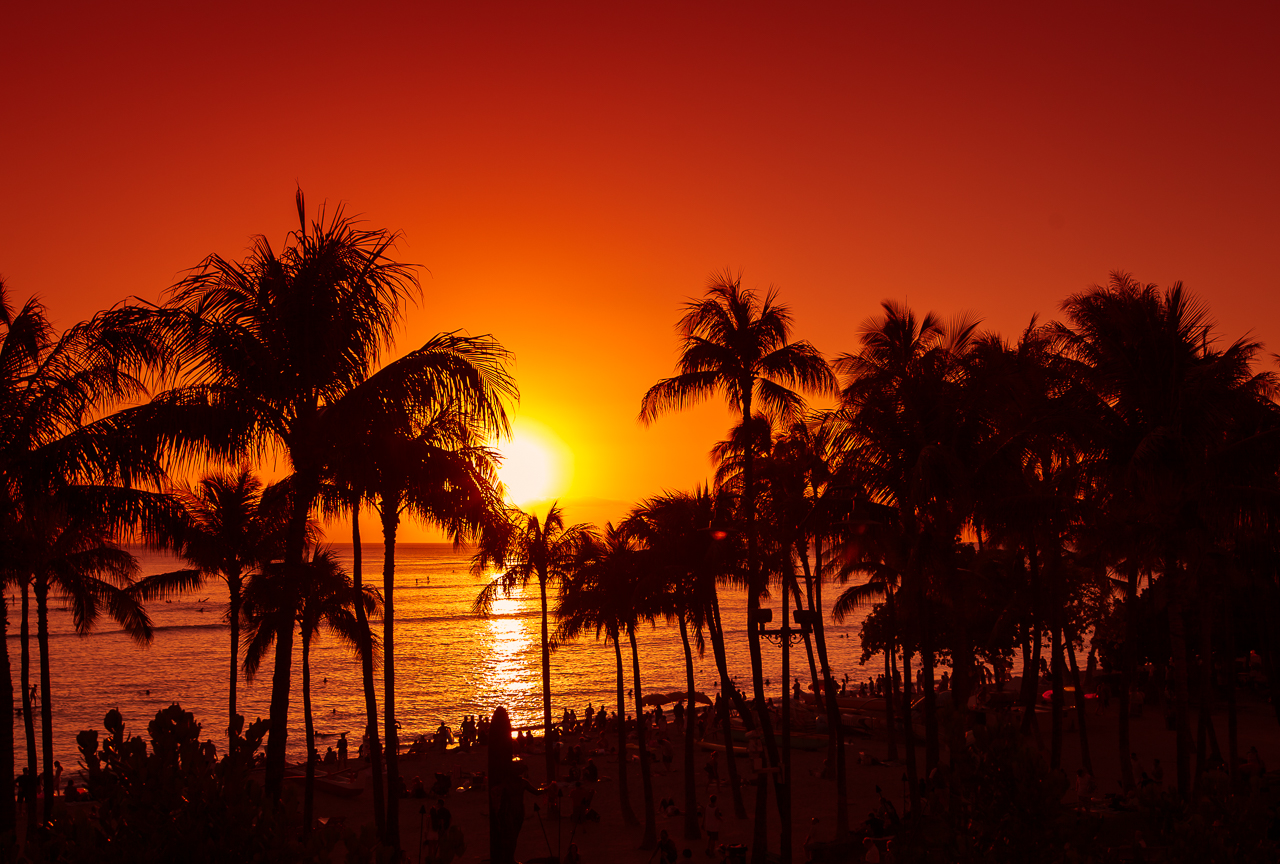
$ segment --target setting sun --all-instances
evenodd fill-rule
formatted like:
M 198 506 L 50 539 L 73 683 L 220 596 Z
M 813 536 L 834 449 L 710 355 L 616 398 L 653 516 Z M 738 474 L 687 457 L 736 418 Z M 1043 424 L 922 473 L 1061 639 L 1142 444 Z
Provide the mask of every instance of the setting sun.
M 558 497 L 566 491 L 572 476 L 572 453 L 560 438 L 549 428 L 535 421 L 522 418 L 515 420 L 512 439 L 497 446 L 503 461 L 498 477 L 506 488 L 507 496 L 515 505 L 522 506 Z

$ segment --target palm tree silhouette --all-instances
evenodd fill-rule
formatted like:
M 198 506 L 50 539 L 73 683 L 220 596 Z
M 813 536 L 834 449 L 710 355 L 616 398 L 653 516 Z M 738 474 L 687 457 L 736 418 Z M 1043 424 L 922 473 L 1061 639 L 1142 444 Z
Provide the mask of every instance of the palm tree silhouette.
M 621 644 L 621 635 L 625 629 L 625 619 L 629 612 L 630 597 L 618 591 L 612 591 L 599 580 L 600 568 L 596 566 L 602 547 L 600 539 L 592 534 L 584 538 L 577 551 L 577 557 L 570 571 L 563 579 L 555 611 L 557 627 L 552 639 L 553 646 L 572 641 L 592 630 L 598 640 L 602 637 L 613 644 L 615 651 L 616 714 L 618 738 L 618 786 L 620 810 L 626 825 L 639 825 L 630 799 L 628 779 L 625 685 L 625 672 Z
M 331 549 L 317 548 L 305 565 L 301 582 L 288 576 L 279 565 L 271 566 L 249 583 L 244 596 L 246 631 L 244 667 L 247 677 L 253 678 L 281 631 L 298 626 L 302 642 L 302 688 L 307 757 L 305 770 L 303 824 L 304 838 L 310 831 L 314 820 L 315 736 L 311 696 L 310 648 L 322 625 L 357 653 L 364 644 L 376 647 L 376 640 L 366 626 L 363 630 L 354 610 L 362 607 L 366 619 L 378 609 L 378 596 L 374 590 L 356 590 Z
M 286 534 L 284 565 L 291 578 L 301 579 L 309 516 L 320 492 L 328 447 L 335 435 L 324 415 L 370 379 L 417 284 L 412 268 L 389 257 L 398 234 L 361 228 L 339 208 L 330 216 L 323 207 L 309 224 L 301 191 L 295 196 L 299 224 L 278 254 L 264 237 L 255 238 L 250 255 L 240 264 L 212 255 L 175 286 L 162 316 L 173 335 L 174 355 L 187 376 L 184 386 L 162 396 L 162 403 L 206 407 L 222 428 L 221 446 L 241 454 L 283 452 L 292 468 L 293 505 Z M 464 401 L 477 395 L 462 379 L 440 369 L 437 351 L 412 352 L 387 368 L 382 397 L 413 409 L 420 404 L 436 405 L 443 397 Z M 279 801 L 284 775 L 293 633 L 292 626 L 276 635 L 265 786 L 269 799 Z M 393 842 L 399 835 L 388 825 Z
M 1125 569 L 1159 573 L 1159 584 L 1165 593 L 1174 683 L 1178 793 L 1185 798 L 1192 793 L 1186 610 L 1194 609 L 1204 641 L 1211 625 L 1210 603 L 1196 602 L 1211 571 L 1204 565 L 1215 535 L 1240 517 L 1251 492 L 1228 467 L 1239 447 L 1237 427 L 1241 419 L 1255 417 L 1276 390 L 1273 374 L 1253 372 L 1252 362 L 1261 346 L 1245 339 L 1218 348 L 1205 309 L 1178 282 L 1165 291 L 1116 272 L 1108 284 L 1068 298 L 1063 305 L 1069 323 L 1061 327 L 1066 352 L 1100 398 L 1102 436 L 1098 446 L 1102 469 L 1096 475 L 1109 521 L 1130 523 L 1130 542 L 1111 553 Z
M 184 510 L 185 522 L 178 535 L 177 554 L 198 570 L 201 586 L 207 577 L 219 577 L 226 583 L 229 593 L 227 619 L 230 629 L 230 655 L 227 734 L 236 726 L 242 592 L 247 578 L 251 579 L 271 561 L 282 558 L 288 513 L 286 487 L 278 484 L 266 488 L 247 466 L 237 472 L 206 475 L 195 486 L 180 489 L 176 495 Z
M 483 530 L 477 550 L 473 557 L 473 572 L 481 576 L 493 569 L 500 571 L 479 593 L 472 607 L 480 614 L 488 614 L 499 594 L 508 595 L 517 585 L 524 586 L 532 579 L 537 580 L 540 596 L 541 626 L 541 660 L 545 762 L 548 779 L 555 777 L 555 753 L 551 746 L 552 734 L 550 651 L 548 590 L 560 584 L 576 571 L 582 546 L 590 537 L 590 527 L 582 523 L 565 527 L 562 509 L 554 502 L 543 519 L 514 509 L 506 511 Z
M 394 651 L 396 538 L 401 519 L 406 514 L 445 530 L 456 543 L 475 537 L 501 507 L 497 496 L 495 455 L 484 442 L 509 432 L 505 406 L 518 397 L 515 385 L 505 367 L 510 355 L 490 337 L 467 337 L 452 333 L 436 335 L 419 349 L 378 371 L 325 411 L 323 418 L 330 442 L 324 458 L 326 475 L 334 479 L 353 502 L 357 495 L 372 502 L 380 518 L 383 535 L 383 657 L 387 788 L 399 788 Z M 385 820 L 387 844 L 399 847 L 399 797 L 388 794 Z M 366 687 L 366 707 L 376 723 L 376 708 L 370 679 Z
M 653 793 L 652 766 L 648 756 L 647 728 L 637 641 L 635 633 L 637 625 L 645 620 L 653 621 L 660 600 L 662 585 L 659 579 L 648 578 L 647 570 L 653 556 L 641 550 L 631 526 L 625 523 L 618 526 L 607 524 L 603 536 L 584 538 L 572 581 L 566 581 L 566 586 L 574 588 L 586 587 L 581 593 L 582 599 L 599 605 L 587 617 L 610 624 L 617 629 L 613 636 L 616 647 L 623 631 L 630 642 L 638 754 L 640 761 L 645 817 L 640 849 L 651 849 L 657 846 L 656 812 Z M 624 732 L 620 736 L 619 763 L 627 759 Z M 564 627 L 561 632 L 565 635 L 572 633 L 572 627 Z M 619 713 L 619 721 L 625 731 L 624 714 Z M 572 609 L 572 605 L 562 604 L 561 610 Z
M 788 309 L 777 302 L 775 291 L 768 292 L 763 300 L 741 286 L 741 277 L 728 273 L 713 278 L 704 299 L 690 301 L 676 329 L 683 342 L 678 374 L 653 386 L 642 399 L 640 420 L 649 424 L 661 413 L 698 402 L 722 392 L 737 418 L 749 422 L 758 410 L 771 419 L 797 420 L 805 402 L 794 388 L 818 395 L 834 390 L 834 378 L 822 355 L 806 341 L 790 342 L 791 317 Z M 766 704 L 760 638 L 757 628 L 760 596 L 766 589 L 756 559 L 753 451 L 747 446 L 744 458 L 742 507 L 746 524 L 749 640 L 754 697 L 761 709 Z M 767 843 L 765 786 L 761 785 L 757 801 L 752 861 L 763 862 Z M 766 712 L 760 710 L 764 739 L 771 764 L 778 764 L 777 744 Z
M 160 485 L 165 475 L 149 442 L 139 439 L 120 413 L 111 413 L 119 404 L 143 398 L 147 390 L 140 375 L 161 364 L 164 357 L 159 331 L 136 309 L 117 307 L 59 333 L 50 324 L 44 306 L 33 297 L 16 312 L 0 279 L 0 323 L 3 327 L 0 363 L 0 571 L 23 588 L 22 645 L 24 720 L 28 737 L 28 759 L 36 775 L 33 719 L 30 702 L 29 643 L 26 602 L 28 585 L 47 597 L 50 574 L 37 575 L 34 563 L 45 561 L 54 538 L 41 532 L 61 532 L 51 514 L 66 507 L 105 505 L 94 529 L 102 537 L 156 513 L 161 503 L 145 495 L 131 496 L 123 489 L 111 494 L 108 487 L 132 484 Z M 46 816 L 52 805 L 53 774 L 50 742 L 43 774 Z M 8 804 L 0 806 L 0 830 L 11 820 Z M 12 710 L 12 690 L 4 689 L 6 702 L 1 708 Z M 78 494 L 63 494 L 72 484 L 83 487 Z M 44 723 L 43 737 L 49 739 L 52 724 Z M 0 738 L 4 761 L 12 759 Z M 11 770 L 13 764 L 0 761 L 0 770 Z M 41 712 L 51 712 L 46 698 Z M 35 822 L 34 806 L 28 816 Z
M 858 354 L 842 354 L 833 365 L 842 378 L 840 417 L 852 480 L 869 501 L 891 506 L 899 512 L 893 524 L 905 543 L 898 619 L 918 633 L 924 694 L 926 771 L 932 771 L 939 759 L 938 730 L 933 687 L 934 635 L 931 623 L 931 572 L 950 568 L 947 559 L 968 513 L 960 503 L 964 475 L 958 450 L 964 442 L 961 430 L 965 414 L 964 361 L 974 342 L 977 323 L 962 317 L 947 325 L 931 312 L 922 318 L 893 302 L 883 303 L 884 315 L 863 323 Z M 919 804 L 913 725 L 911 718 L 912 685 L 910 641 L 903 639 L 903 680 L 905 751 L 913 808 Z

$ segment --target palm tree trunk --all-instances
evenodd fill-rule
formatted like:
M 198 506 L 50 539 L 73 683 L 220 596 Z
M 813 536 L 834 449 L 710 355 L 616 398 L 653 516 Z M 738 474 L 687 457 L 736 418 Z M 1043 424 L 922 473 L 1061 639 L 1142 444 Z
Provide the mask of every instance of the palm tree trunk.
M 736 819 L 746 819 L 746 810 L 734 754 L 732 750 L 733 744 L 730 715 L 734 687 L 728 672 L 726 651 L 717 595 L 712 594 L 712 612 L 709 623 L 709 627 L 715 659 L 720 678 L 720 685 L 724 708 L 723 712 L 718 712 L 725 744 L 727 760 L 726 772 L 731 789 Z
M 228 704 L 228 724 L 227 729 L 229 748 L 229 753 L 234 753 L 235 749 L 232 745 L 237 713 L 237 691 L 239 660 L 240 618 L 242 578 L 238 571 L 227 576 L 229 596 L 230 654 Z
M 391 493 L 384 493 L 380 500 L 384 546 L 383 579 L 383 619 L 384 731 L 386 746 L 387 809 L 385 844 L 400 851 L 399 801 L 400 780 L 398 770 L 398 736 L 395 703 L 394 625 L 394 601 L 395 547 L 399 518 L 400 496 L 398 490 Z
M 20 655 L 20 682 L 22 689 L 22 697 L 23 716 L 29 774 L 32 780 L 29 790 L 32 797 L 27 804 L 27 820 L 28 830 L 32 831 L 38 822 L 36 805 L 34 800 L 35 780 L 39 775 L 36 738 L 30 678 L 29 588 L 29 579 L 23 578 L 21 588 Z
M 635 707 L 637 712 L 637 739 L 640 762 L 645 813 L 644 830 L 639 848 L 645 850 L 655 848 L 657 843 L 655 806 L 653 795 L 652 768 L 648 755 L 645 731 L 646 721 L 642 699 L 640 669 L 637 643 L 634 626 L 629 624 L 627 628 L 631 649 Z
M 13 726 L 14 706 L 12 679 L 7 638 L 7 598 L 0 592 L 0 695 L 0 711 L 4 711 L 5 721 L 0 722 L 0 777 L 9 778 L 15 776 L 14 739 L 14 730 Z M 16 808 L 13 785 L 9 785 L 7 792 L 0 794 L 0 843 L 7 845 L 16 845 Z
M 546 777 L 548 783 L 557 778 L 556 753 L 552 745 L 552 725 L 551 702 L 549 623 L 549 616 L 547 592 L 547 575 L 539 572 L 538 579 L 540 592 L 541 614 L 541 660 L 543 715 L 543 741 Z
M 366 715 L 366 733 L 368 741 L 368 755 L 371 771 L 371 782 L 375 826 L 378 837 L 385 837 L 385 806 L 382 761 L 372 654 L 372 634 L 363 603 L 358 600 L 363 596 L 362 551 L 359 523 L 359 505 L 357 501 L 352 511 L 353 553 L 353 585 L 357 600 L 355 612 L 361 637 L 360 656 Z
M 1190 792 L 1191 774 L 1191 738 L 1188 717 L 1188 675 L 1185 630 L 1179 586 L 1174 585 L 1167 611 L 1174 678 L 1175 701 L 1173 706 L 1176 720 L 1176 762 L 1178 793 L 1180 798 L 1186 801 Z M 1173 568 L 1166 568 L 1166 578 L 1178 578 L 1169 571 Z
M 1137 605 L 1138 573 L 1136 567 L 1130 567 L 1125 603 L 1126 638 L 1122 647 L 1122 660 L 1119 698 L 1118 740 L 1122 786 L 1127 791 L 1137 788 L 1131 758 L 1131 710 L 1129 692 L 1134 675 L 1135 659 L 1135 643 L 1137 639 L 1138 613 Z
M 54 787 L 53 762 L 53 740 L 47 596 L 49 587 L 43 579 L 37 578 L 34 586 L 37 608 L 37 637 L 40 663 L 41 713 L 41 733 L 44 768 L 42 775 L 44 793 L 43 820 L 47 822 L 52 818 Z
M 625 675 L 620 640 L 620 633 L 613 633 L 612 638 L 615 646 L 617 691 L 616 698 L 616 718 L 618 726 L 618 781 L 620 808 L 625 824 L 630 825 L 639 824 L 630 801 L 628 778 L 627 749 L 625 688 Z
M 267 800 L 277 805 L 281 801 L 286 763 L 288 723 L 294 630 L 292 617 L 277 629 L 272 679 L 272 688 L 269 712 L 269 734 L 266 750 L 264 789 Z M 308 518 L 318 487 L 318 472 L 302 469 L 295 454 L 295 465 L 292 509 L 286 536 L 285 569 L 286 577 L 300 583 L 303 579 L 304 559 Z
M 911 653 L 904 645 L 902 678 L 903 686 L 902 694 L 904 709 L 904 735 L 906 766 L 912 814 L 920 814 L 918 767 L 916 761 L 916 752 L 914 720 L 912 709 L 912 691 Z
M 885 711 L 887 742 L 887 758 L 891 761 L 897 761 L 899 757 L 898 750 L 895 711 L 894 669 L 895 663 L 896 641 L 894 635 L 897 631 L 896 613 L 894 603 L 894 594 L 891 588 L 886 586 L 886 605 L 889 617 L 888 640 L 884 653 L 885 671 L 885 692 L 882 694 L 886 702 Z
M 695 752 L 695 729 L 696 712 L 694 668 L 687 623 L 683 611 L 679 616 L 679 623 L 684 655 L 687 687 L 684 732 L 684 779 L 685 793 L 684 824 L 684 836 L 686 840 L 699 840 L 701 835 L 697 815 Z
M 314 819 L 314 790 L 316 761 L 314 757 L 315 737 L 311 698 L 309 652 L 311 639 L 308 618 L 304 611 L 301 637 L 302 643 L 302 690 L 304 713 L 305 745 L 306 746 L 302 837 L 304 842 L 310 833 Z
M 1090 774 L 1094 774 L 1086 725 L 1086 704 L 1085 693 L 1078 663 L 1076 659 L 1072 640 L 1066 640 L 1066 653 L 1075 692 L 1075 704 L 1080 745 L 1082 765 Z
M 1063 710 L 1064 706 L 1062 656 L 1063 648 L 1061 627 L 1055 620 L 1051 625 L 1051 675 L 1052 697 L 1050 765 L 1051 771 L 1061 767 L 1063 740 Z
M 821 668 L 821 684 L 816 696 L 823 701 L 827 715 L 829 737 L 835 742 L 836 816 L 836 840 L 846 840 L 849 831 L 848 809 L 847 769 L 843 730 L 836 693 L 835 683 L 830 667 L 826 643 L 821 590 L 822 586 L 822 546 L 818 540 L 816 559 L 819 565 L 816 578 L 812 580 L 813 595 L 810 606 L 814 614 L 814 637 Z M 891 742 L 892 758 L 896 760 L 897 755 Z M 890 741 L 893 742 L 893 733 L 890 727 Z
M 1224 627 L 1224 641 L 1227 647 L 1226 668 L 1227 677 L 1226 684 L 1228 751 L 1228 767 L 1232 789 L 1236 788 L 1238 777 L 1238 713 L 1236 697 L 1236 674 L 1235 659 L 1236 655 L 1235 626 L 1235 606 L 1233 595 L 1229 593 L 1225 604 Z
M 760 618 L 760 597 L 764 589 L 763 581 L 757 563 L 757 542 L 755 525 L 754 476 L 754 446 L 750 439 L 751 402 L 749 391 L 742 400 L 742 417 L 749 434 L 744 450 L 744 477 L 742 493 L 742 505 L 745 512 L 747 540 L 748 622 L 748 642 L 753 684 L 753 705 L 759 716 L 767 760 L 770 767 L 779 765 L 778 745 L 774 735 L 768 711 L 764 684 L 761 639 L 759 632 Z M 762 776 L 757 778 L 756 810 L 751 853 L 753 864 L 765 864 L 768 844 L 767 809 L 767 782 Z

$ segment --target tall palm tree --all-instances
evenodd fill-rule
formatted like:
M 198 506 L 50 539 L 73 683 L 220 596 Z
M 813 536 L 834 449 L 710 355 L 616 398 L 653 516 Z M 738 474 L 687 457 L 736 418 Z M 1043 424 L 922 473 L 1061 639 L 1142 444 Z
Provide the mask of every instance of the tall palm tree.
M 246 579 L 251 578 L 271 561 L 282 558 L 287 517 L 287 499 L 280 484 L 266 488 L 247 466 L 234 473 L 216 473 L 205 476 L 194 486 L 181 489 L 177 494 L 184 511 L 185 525 L 179 536 L 177 554 L 197 569 L 201 582 L 209 577 L 220 577 L 227 586 L 229 594 L 227 618 L 230 630 L 230 654 L 227 735 L 232 736 L 236 724 L 242 594 Z
M 601 568 L 597 566 L 603 541 L 593 535 L 585 539 L 578 551 L 578 558 L 571 572 L 562 583 L 555 610 L 557 625 L 552 641 L 554 646 L 570 642 L 589 632 L 613 644 L 615 651 L 616 712 L 618 740 L 618 786 L 620 810 L 626 825 L 639 825 L 631 802 L 628 778 L 625 684 L 626 678 L 620 638 L 625 630 L 625 621 L 630 612 L 630 597 L 618 591 L 611 591 L 599 578 Z
M 173 355 L 186 374 L 184 386 L 159 397 L 162 403 L 201 406 L 226 429 L 222 446 L 242 454 L 273 452 L 284 454 L 292 470 L 293 504 L 286 536 L 284 563 L 292 578 L 302 579 L 307 524 L 320 491 L 334 428 L 323 416 L 371 378 L 418 283 L 411 267 L 390 257 L 398 234 L 361 228 L 339 208 L 330 215 L 323 208 L 309 224 L 301 191 L 296 196 L 298 228 L 289 234 L 279 254 L 264 237 L 255 238 L 250 255 L 240 263 L 211 255 L 173 288 L 167 307 L 158 313 L 173 333 Z M 446 397 L 482 413 L 485 400 L 465 375 L 457 375 L 450 365 L 441 368 L 441 352 L 429 349 L 412 352 L 387 367 L 381 397 L 412 412 L 420 405 L 436 406 Z M 284 774 L 293 630 L 282 630 L 275 641 L 266 780 L 267 797 L 278 802 Z
M 133 555 L 116 545 L 113 538 L 121 535 L 123 525 L 143 519 L 156 528 L 173 524 L 173 510 L 164 508 L 168 497 L 109 487 L 70 486 L 40 500 L 29 496 L 24 502 L 23 517 L 11 547 L 14 564 L 29 575 L 36 606 L 40 676 L 41 732 L 43 755 L 44 819 L 51 818 L 54 791 L 53 760 L 53 720 L 48 612 L 51 598 L 64 600 L 71 610 L 74 629 L 80 635 L 87 635 L 105 611 L 134 641 L 144 645 L 152 640 L 152 626 L 142 601 L 191 589 L 198 578 L 193 570 L 176 571 L 136 581 L 137 564 Z M 138 508 L 164 510 L 159 513 L 137 513 Z
M 270 569 L 251 580 L 245 593 L 244 606 L 247 625 L 244 667 L 251 680 L 281 630 L 297 623 L 302 641 L 302 688 L 307 757 L 304 788 L 303 833 L 308 834 L 314 821 L 315 737 L 311 696 L 310 648 L 322 625 L 354 651 L 366 644 L 376 646 L 376 637 L 360 624 L 354 609 L 363 608 L 365 618 L 376 612 L 380 601 L 375 590 L 356 590 L 331 549 L 319 548 L 314 551 L 304 570 L 305 578 L 301 584 Z
M 633 527 L 634 517 L 618 526 L 606 524 L 603 537 L 587 536 L 579 549 L 578 563 L 571 580 L 562 584 L 581 590 L 586 602 L 599 604 L 595 610 L 584 617 L 603 622 L 610 619 L 620 632 L 625 632 L 631 649 L 632 677 L 638 751 L 640 762 L 645 817 L 640 849 L 651 849 L 657 846 L 656 812 L 654 801 L 651 761 L 648 757 L 647 726 L 636 632 L 640 622 L 654 620 L 663 586 L 661 580 L 653 578 L 657 557 L 648 550 L 642 550 Z M 566 636 L 572 633 L 574 626 L 573 601 L 567 599 L 560 608 L 568 612 L 562 632 Z M 620 763 L 626 759 L 626 747 L 620 745 L 619 756 Z M 619 720 L 625 728 L 624 715 L 620 714 Z
M 896 303 L 884 302 L 884 315 L 864 322 L 857 354 L 844 354 L 833 364 L 842 378 L 840 414 L 849 469 L 860 490 L 874 503 L 890 506 L 899 511 L 893 524 L 906 546 L 897 622 L 914 626 L 918 634 L 925 705 L 926 771 L 937 765 L 939 746 L 933 679 L 935 648 L 931 623 L 931 573 L 950 569 L 947 557 L 969 515 L 963 488 L 967 480 L 963 450 L 969 438 L 965 425 L 967 399 L 964 359 L 973 346 L 977 324 L 963 317 L 948 325 L 931 312 L 922 318 Z M 910 651 L 903 652 L 905 754 L 914 808 L 919 803 L 911 706 Z M 956 670 L 963 684 L 963 667 Z
M 660 594 L 659 609 L 669 622 L 674 619 L 679 626 L 686 667 L 686 702 L 688 709 L 684 739 L 685 790 L 685 840 L 695 840 L 701 837 L 697 819 L 695 752 L 696 685 L 692 657 L 693 642 L 701 656 L 705 648 L 704 631 L 708 630 L 717 580 L 730 564 L 728 545 L 711 528 L 716 515 L 715 498 L 708 490 L 700 488 L 691 493 L 670 493 L 646 500 L 635 511 L 629 522 L 630 528 L 653 554 L 650 566 L 658 570 L 658 579 L 665 588 Z M 736 769 L 730 781 L 737 785 Z
M 1209 627 L 1208 604 L 1194 602 L 1211 573 L 1205 566 L 1215 532 L 1210 528 L 1238 520 L 1247 488 L 1225 469 L 1240 446 L 1239 418 L 1253 418 L 1276 392 L 1274 375 L 1255 372 L 1251 365 L 1261 346 L 1244 338 L 1219 348 L 1205 309 L 1178 282 L 1163 292 L 1155 285 L 1139 283 L 1126 273 L 1114 273 L 1109 283 L 1070 297 L 1063 304 L 1069 322 L 1061 327 L 1067 354 L 1101 399 L 1100 471 L 1095 475 L 1109 522 L 1132 525 L 1120 567 L 1160 574 L 1157 583 L 1165 593 L 1174 678 L 1178 792 L 1184 797 L 1191 794 L 1191 736 L 1188 718 L 1188 651 L 1184 626 L 1189 608 L 1204 615 L 1200 626 Z
M 406 514 L 445 530 L 456 544 L 477 536 L 500 508 L 496 484 L 496 456 L 484 443 L 492 437 L 509 434 L 506 406 L 517 398 L 516 387 L 505 367 L 510 355 L 490 338 L 439 334 L 410 355 L 383 368 L 326 411 L 322 419 L 332 438 L 325 456 L 326 473 L 351 495 L 369 499 L 379 515 L 383 534 L 383 627 L 384 719 L 388 789 L 399 788 L 394 654 L 396 537 L 401 520 Z M 399 804 L 397 796 L 388 795 L 385 819 L 386 843 L 399 849 Z M 371 683 L 366 682 L 366 707 L 376 714 Z M 408 403 L 396 399 L 410 389 L 416 390 L 416 398 Z M 411 384 L 400 378 L 405 373 L 415 376 Z
M 483 576 L 496 568 L 498 572 L 477 596 L 473 607 L 481 614 L 487 614 L 500 594 L 509 594 L 517 585 L 526 586 L 530 580 L 536 580 L 539 588 L 541 620 L 541 661 L 545 763 L 547 778 L 555 777 L 555 753 L 551 746 L 552 732 L 549 614 L 548 592 L 574 573 L 578 566 L 582 545 L 590 539 L 590 528 L 584 524 L 565 526 L 562 509 L 554 502 L 544 518 L 512 509 L 505 512 L 500 520 L 485 529 L 473 559 L 473 572 Z
M 128 435 L 129 427 L 112 408 L 145 397 L 144 371 L 161 364 L 164 356 L 158 330 L 130 309 L 112 309 L 59 333 L 49 322 L 44 305 L 32 297 L 16 311 L 0 279 L 0 456 L 0 571 L 23 588 L 22 645 L 24 719 L 28 734 L 28 758 L 35 775 L 34 728 L 29 695 L 29 645 L 26 600 L 34 578 L 29 556 L 37 549 L 35 520 L 69 484 L 107 485 L 137 483 L 159 486 L 165 475 L 148 444 Z M 0 772 L 11 769 L 12 749 L 0 743 Z M 8 803 L 0 805 L 0 834 L 12 828 Z M 12 690 L 1 688 L 0 709 L 12 712 Z M 52 762 L 44 770 L 46 788 L 52 786 Z
M 676 328 L 682 343 L 679 373 L 654 385 L 641 400 L 640 420 L 648 424 L 662 413 L 698 402 L 722 392 L 737 418 L 748 422 L 758 412 L 773 420 L 797 420 L 805 402 L 795 388 L 818 396 L 833 391 L 835 380 L 823 356 L 807 341 L 790 342 L 791 317 L 788 308 L 778 303 L 772 289 L 761 301 L 753 291 L 742 289 L 740 276 L 728 273 L 713 278 L 704 299 L 690 301 Z M 753 452 L 748 446 L 744 459 L 742 508 L 746 523 L 749 639 L 754 697 L 759 707 L 766 705 L 759 631 L 759 601 L 765 587 L 756 559 L 756 547 Z M 757 799 L 753 861 L 763 862 L 767 843 L 766 796 L 763 784 Z M 778 764 L 777 744 L 766 712 L 760 713 L 766 747 L 771 764 Z

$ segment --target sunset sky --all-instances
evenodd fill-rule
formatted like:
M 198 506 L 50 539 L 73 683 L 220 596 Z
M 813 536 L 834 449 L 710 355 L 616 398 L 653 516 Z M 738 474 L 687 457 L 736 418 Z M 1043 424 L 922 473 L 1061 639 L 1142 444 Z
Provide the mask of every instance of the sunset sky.
M 1250 333 L 1280 351 L 1280 4 L 1050 4 L 714 3 L 122 3 L 13 3 L 3 16 L 0 270 L 17 300 L 38 293 L 62 326 L 133 294 L 152 300 L 209 252 L 239 258 L 256 232 L 279 244 L 291 224 L 294 188 L 404 234 L 400 257 L 423 266 L 424 303 L 408 315 L 401 352 L 444 329 L 493 334 L 515 353 L 526 426 L 572 455 L 572 482 L 562 492 L 572 521 L 616 518 L 631 502 L 666 489 L 688 488 L 711 475 L 706 453 L 730 422 L 721 402 L 641 428 L 635 419 L 644 390 L 673 370 L 680 303 L 701 292 L 711 271 L 741 268 L 748 286 L 776 286 L 795 314 L 797 333 L 831 356 L 855 349 L 858 327 L 888 297 L 948 315 L 969 310 L 1008 334 L 1119 268 L 1162 286 L 1180 279 L 1207 301 L 1227 337 Z

